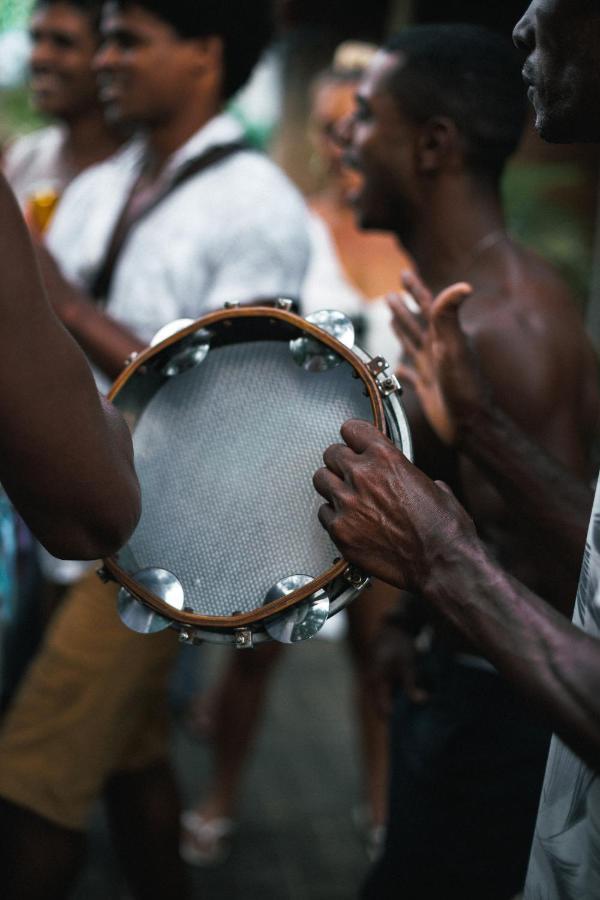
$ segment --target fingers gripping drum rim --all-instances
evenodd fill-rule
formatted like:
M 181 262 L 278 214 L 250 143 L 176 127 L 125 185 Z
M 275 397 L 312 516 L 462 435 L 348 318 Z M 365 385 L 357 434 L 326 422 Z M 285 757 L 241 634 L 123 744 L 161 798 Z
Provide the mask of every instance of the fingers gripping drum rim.
M 313 636 L 327 618 L 355 598 L 369 581 L 342 561 L 316 516 L 320 500 L 311 483 L 327 446 L 339 440 L 340 426 L 349 418 L 366 418 L 411 456 L 410 436 L 399 398 L 399 386 L 382 358 L 373 359 L 354 344 L 352 324 L 340 313 L 329 310 L 304 319 L 288 311 L 283 304 L 226 309 L 208 315 L 168 336 L 132 360 L 108 394 L 127 420 L 133 433 L 136 466 L 142 489 L 142 517 L 128 544 L 116 555 L 103 561 L 103 574 L 121 584 L 119 607 L 124 622 L 146 633 L 170 626 L 178 629 L 182 640 L 229 642 L 244 648 L 269 639 L 293 642 Z

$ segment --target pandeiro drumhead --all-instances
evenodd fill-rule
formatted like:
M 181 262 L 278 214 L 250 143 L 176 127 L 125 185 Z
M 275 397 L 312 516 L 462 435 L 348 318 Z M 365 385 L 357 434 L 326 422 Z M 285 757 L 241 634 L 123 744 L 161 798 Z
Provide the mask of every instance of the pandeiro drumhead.
M 291 642 L 309 637 L 368 582 L 344 563 L 316 515 L 321 502 L 312 485 L 313 472 L 322 465 L 323 450 L 340 439 L 340 426 L 349 418 L 364 418 L 389 434 L 405 453 L 410 452 L 408 431 L 398 399 L 397 384 L 382 359 L 373 360 L 353 346 L 353 330 L 344 316 L 333 312 L 314 315 L 321 327 L 282 308 L 251 307 L 227 309 L 204 317 L 139 355 L 122 374 L 109 395 L 132 428 L 136 468 L 142 489 L 142 517 L 128 544 L 114 557 L 104 561 L 104 570 L 124 587 L 118 600 L 123 619 L 138 631 L 152 631 L 172 624 L 188 640 L 230 640 L 243 647 L 270 638 Z

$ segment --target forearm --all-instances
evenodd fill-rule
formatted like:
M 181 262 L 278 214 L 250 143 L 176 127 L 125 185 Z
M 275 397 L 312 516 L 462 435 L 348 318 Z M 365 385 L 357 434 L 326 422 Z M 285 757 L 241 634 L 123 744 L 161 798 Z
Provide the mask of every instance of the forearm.
M 123 368 L 128 358 L 135 352 L 140 353 L 147 345 L 138 339 L 130 330 L 121 325 L 85 298 L 80 297 L 60 315 L 63 323 L 95 366 L 112 380 L 116 378 Z
M 0 177 L 0 258 L 5 262 L 0 280 L 0 481 L 35 534 L 53 553 L 74 558 L 93 557 L 112 551 L 127 539 L 139 514 L 139 491 L 133 467 L 131 441 L 125 425 L 114 410 L 102 404 L 85 358 L 53 314 L 46 299 L 31 242 L 12 195 Z
M 458 423 L 459 449 L 473 461 L 494 483 L 509 506 L 517 510 L 532 523 L 554 553 L 576 572 L 580 568 L 593 496 L 591 487 L 546 453 L 532 441 L 497 407 L 489 406 L 461 418 Z
M 600 715 L 598 709 L 600 690 L 600 642 L 575 626 L 497 566 L 477 539 L 459 541 L 443 550 L 443 558 L 433 566 L 423 590 L 424 597 L 440 613 L 471 643 L 475 645 L 531 703 L 532 709 L 545 717 L 548 723 L 574 751 L 596 770 L 600 772 Z
M 139 352 L 147 346 L 128 329 L 115 321 L 77 287 L 66 280 L 58 268 L 56 263 L 44 246 L 38 246 L 37 253 L 43 275 L 44 283 L 55 312 L 95 366 L 113 380 L 120 372 L 128 357 L 134 352 Z

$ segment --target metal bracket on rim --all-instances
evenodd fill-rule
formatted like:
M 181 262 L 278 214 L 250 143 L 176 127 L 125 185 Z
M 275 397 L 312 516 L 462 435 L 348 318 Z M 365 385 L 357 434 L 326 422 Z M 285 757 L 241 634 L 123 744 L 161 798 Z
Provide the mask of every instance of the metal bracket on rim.
M 378 356 L 367 362 L 367 367 L 374 377 L 381 395 L 387 397 L 396 392 L 401 392 L 402 388 L 398 380 L 394 374 L 389 372 L 389 364 L 383 357 Z
M 204 638 L 200 636 L 197 630 L 191 630 L 184 628 L 179 631 L 178 638 L 179 642 L 191 645 L 199 645 L 204 642 Z
M 236 649 L 252 649 L 254 645 L 252 629 L 242 627 L 234 630 L 234 645 Z
M 105 584 L 112 582 L 116 582 L 116 580 L 108 571 L 104 566 L 103 566 L 96 570 L 96 574 L 99 579 Z
M 205 329 L 201 329 L 185 337 L 181 343 L 181 349 L 170 358 L 162 370 L 163 377 L 171 378 L 199 365 L 204 361 L 210 349 L 211 333 Z
M 353 566 L 349 566 L 343 573 L 344 579 L 350 583 L 355 589 L 360 590 L 368 585 L 370 580 L 368 576 L 364 575 L 360 570 Z

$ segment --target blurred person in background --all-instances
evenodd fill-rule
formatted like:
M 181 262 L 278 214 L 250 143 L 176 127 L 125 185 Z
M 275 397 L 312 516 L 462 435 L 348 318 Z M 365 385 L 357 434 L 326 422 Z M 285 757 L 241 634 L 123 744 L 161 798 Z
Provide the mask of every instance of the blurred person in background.
M 4 150 L 2 161 L 3 170 L 17 197 L 32 231 L 40 235 L 47 227 L 58 199 L 70 181 L 87 167 L 102 160 L 114 152 L 122 141 L 119 131 L 107 123 L 99 100 L 96 76 L 91 65 L 99 45 L 101 0 L 37 0 L 30 21 L 30 87 L 32 104 L 36 112 L 55 121 L 11 142 Z
M 96 60 L 104 102 L 112 120 L 140 129 L 138 136 L 110 158 L 84 171 L 67 189 L 50 226 L 46 242 L 57 261 L 41 246 L 39 252 L 49 296 L 60 318 L 88 355 L 103 383 L 117 375 L 129 355 L 144 348 L 158 329 L 175 319 L 196 317 L 227 302 L 299 293 L 308 258 L 306 210 L 300 195 L 272 163 L 246 145 L 240 124 L 225 110 L 226 103 L 247 80 L 270 34 L 270 3 L 214 0 L 195 6 L 183 0 L 106 3 L 102 19 L 102 45 Z M 93 572 L 69 590 L 5 718 L 0 737 L 0 791 L 4 833 L 11 836 L 3 845 L 4 897 L 24 899 L 65 897 L 81 864 L 89 813 L 102 794 L 120 860 L 133 895 L 145 899 L 184 896 L 186 879 L 178 853 L 179 799 L 169 763 L 167 683 L 179 644 L 172 630 L 148 636 L 129 631 L 117 617 L 117 586 L 101 583 Z M 31 867 L 30 848 L 35 845 L 36 865 Z
M 337 133 L 340 123 L 350 115 L 354 107 L 354 98 L 360 78 L 377 49 L 375 45 L 356 42 L 345 42 L 337 50 L 330 68 L 318 75 L 312 84 L 309 127 L 313 151 L 309 163 L 320 188 L 307 197 L 311 210 L 311 262 L 303 288 L 302 304 L 305 314 L 324 308 L 340 309 L 352 317 L 356 324 L 358 344 L 374 355 L 382 355 L 393 365 L 398 361 L 399 348 L 390 326 L 391 317 L 384 298 L 387 293 L 398 288 L 400 272 L 411 268 L 410 260 L 396 239 L 388 233 L 362 230 L 358 227 L 353 209 L 353 200 L 359 190 L 360 174 L 343 163 L 343 152 Z
M 517 245 L 506 230 L 499 187 L 503 168 L 520 140 L 526 109 L 518 55 L 507 40 L 475 26 L 410 27 L 388 42 L 372 62 L 357 91 L 356 111 L 346 127 L 346 159 L 357 167 L 364 179 L 354 202 L 362 228 L 388 228 L 398 236 L 435 293 L 452 280 L 468 279 L 473 288 L 461 306 L 461 322 L 493 391 L 495 402 L 550 454 L 583 480 L 591 475 L 590 453 L 599 410 L 596 363 L 576 305 L 557 273 L 533 253 Z M 393 724 L 392 774 L 386 849 L 367 881 L 363 896 L 369 898 L 404 897 L 447 896 L 509 900 L 523 885 L 550 736 L 494 668 L 470 645 L 427 613 L 419 597 L 405 597 L 386 633 L 386 657 L 400 686 Z M 576 573 L 548 553 L 537 528 L 524 520 L 458 448 L 449 451 L 427 423 L 427 394 L 412 392 L 409 381 L 402 396 L 412 428 L 417 466 L 451 484 L 466 505 L 484 541 L 500 564 L 564 613 L 570 613 Z M 414 301 L 400 294 L 390 300 L 405 348 L 417 354 L 420 347 L 419 330 L 411 326 Z M 405 286 L 418 296 L 423 289 L 413 275 L 404 276 Z

